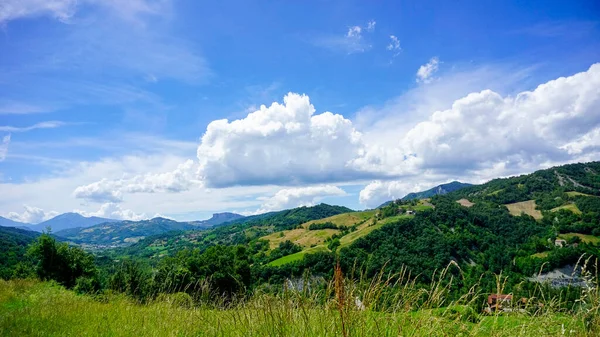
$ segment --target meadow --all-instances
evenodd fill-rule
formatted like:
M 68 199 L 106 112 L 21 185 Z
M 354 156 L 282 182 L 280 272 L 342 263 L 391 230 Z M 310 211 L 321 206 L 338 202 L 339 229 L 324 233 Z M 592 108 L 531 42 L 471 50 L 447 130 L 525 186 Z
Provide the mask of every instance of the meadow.
M 185 293 L 163 294 L 143 303 L 121 294 L 106 292 L 94 295 L 78 294 L 55 283 L 30 279 L 20 280 L 0 281 L 0 335 L 5 336 L 345 336 L 593 336 L 598 336 L 600 329 L 598 314 L 598 294 L 595 288 L 580 299 L 586 305 L 577 311 L 565 310 L 558 298 L 547 299 L 541 298 L 531 302 L 536 304 L 511 313 L 484 314 L 477 310 L 486 297 L 475 289 L 455 301 L 449 302 L 445 298 L 452 285 L 436 281 L 425 290 L 409 279 L 406 272 L 385 278 L 381 275 L 372 281 L 353 281 L 342 276 L 337 268 L 335 278 L 323 287 L 298 289 L 292 283 L 283 285 L 283 291 L 265 292 L 258 289 L 248 298 L 224 298 L 220 301 L 203 301 L 204 296 L 193 297 Z M 441 271 L 440 280 L 444 277 L 445 271 Z

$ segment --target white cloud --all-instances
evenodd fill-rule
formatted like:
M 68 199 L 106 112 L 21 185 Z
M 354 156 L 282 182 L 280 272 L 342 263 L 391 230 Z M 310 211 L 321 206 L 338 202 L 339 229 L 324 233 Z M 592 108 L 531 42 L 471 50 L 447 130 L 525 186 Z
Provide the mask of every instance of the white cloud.
M 361 31 L 362 33 L 362 28 L 359 26 L 351 26 L 353 27 L 349 27 L 346 37 L 351 38 L 361 38 L 362 36 Z
M 129 178 L 125 178 L 114 180 L 103 179 L 93 183 L 77 187 L 73 192 L 74 197 L 96 202 L 106 202 L 117 203 L 123 201 L 123 193 L 146 193 L 169 192 L 179 192 L 186 191 L 195 186 L 201 186 L 201 183 L 195 177 L 194 163 L 193 160 L 188 160 L 178 166 L 175 170 L 161 173 L 137 175 Z
M 279 191 L 271 197 L 266 199 L 261 206 L 255 213 L 256 214 L 303 206 L 311 206 L 315 204 L 324 197 L 331 196 L 341 196 L 346 194 L 343 190 L 338 187 L 331 185 L 322 185 L 318 186 L 311 186 L 307 187 L 283 189 Z
M 66 123 L 59 121 L 47 121 L 38 123 L 35 124 L 30 126 L 24 127 L 4 126 L 0 126 L 0 131 L 7 132 L 25 132 L 37 129 L 47 129 L 60 127 L 66 125 Z
M 0 145 L 0 162 L 5 160 L 6 156 L 8 152 L 8 148 L 10 144 L 11 139 L 11 135 L 9 134 L 7 135 L 6 135 L 2 138 L 2 142 Z
M 417 82 L 427 83 L 431 80 L 431 76 L 438 70 L 439 60 L 437 57 L 432 57 L 428 63 L 421 66 L 419 68 L 417 72 Z
M 378 203 L 376 191 L 406 191 L 406 179 L 424 180 L 418 172 L 431 172 L 439 181 L 449 178 L 477 182 L 496 177 L 529 172 L 542 168 L 571 162 L 597 160 L 600 156 L 600 64 L 594 64 L 586 71 L 567 77 L 562 77 L 540 85 L 532 91 L 524 91 L 512 96 L 503 96 L 490 90 L 472 93 L 455 101 L 449 109 L 434 112 L 425 120 L 414 125 L 397 140 L 397 145 L 386 150 L 369 148 L 367 158 L 374 155 L 380 168 L 404 178 L 399 182 L 386 183 L 376 182 L 371 184 L 361 192 L 361 203 L 371 205 Z M 400 197 L 394 193 L 386 192 L 387 196 Z M 358 165 L 368 166 L 362 162 L 357 161 Z
M 336 35 L 332 36 L 325 36 L 317 39 L 314 43 L 318 46 L 325 47 L 333 50 L 346 52 L 348 54 L 360 53 L 368 51 L 372 47 L 371 45 L 363 33 L 373 33 L 376 25 L 376 21 L 370 21 L 364 26 L 357 25 L 348 27 L 347 33 L 343 36 Z
M 349 162 L 362 154 L 363 149 L 361 134 L 354 129 L 352 122 L 340 115 L 326 112 L 317 115 L 307 96 L 290 93 L 284 97 L 284 104 L 274 103 L 269 107 L 263 106 L 243 119 L 233 121 L 219 120 L 211 122 L 202 138 L 197 153 L 200 165 L 199 172 L 201 178 L 208 186 L 219 187 L 238 185 L 260 185 L 265 184 L 288 185 L 315 182 L 352 180 L 363 174 L 349 167 Z
M 398 51 L 402 48 L 400 48 L 400 43 L 399 39 L 395 36 L 394 35 L 390 35 L 390 42 L 386 48 L 387 50 L 394 51 Z
M 45 221 L 54 217 L 60 213 L 54 211 L 46 212 L 42 209 L 26 205 L 22 206 L 26 209 L 22 213 L 12 212 L 8 213 L 6 217 L 12 220 L 32 224 L 36 224 Z
M 373 32 L 375 30 L 376 22 L 377 21 L 372 20 L 367 23 L 366 30 L 369 32 Z
M 120 16 L 124 19 L 135 21 L 139 15 L 146 14 L 160 14 L 168 8 L 169 2 L 165 1 L 131 0 L 126 1 L 112 0 L 4 0 L 0 7 L 0 23 L 22 18 L 34 17 L 47 15 L 65 23 L 69 22 L 76 13 L 80 7 L 86 4 L 91 5 L 95 5 L 106 8 Z
M 119 220 L 130 220 L 137 221 L 151 218 L 144 213 L 137 213 L 129 209 L 123 209 L 119 204 L 113 203 L 104 203 L 98 211 L 89 212 L 78 210 L 73 211 L 87 217 L 95 216 L 98 217 L 114 219 Z
M 69 20 L 74 14 L 76 10 L 77 0 L 5 0 L 0 6 L 0 23 L 20 18 L 32 17 L 36 16 L 49 15 L 63 22 L 68 22 Z

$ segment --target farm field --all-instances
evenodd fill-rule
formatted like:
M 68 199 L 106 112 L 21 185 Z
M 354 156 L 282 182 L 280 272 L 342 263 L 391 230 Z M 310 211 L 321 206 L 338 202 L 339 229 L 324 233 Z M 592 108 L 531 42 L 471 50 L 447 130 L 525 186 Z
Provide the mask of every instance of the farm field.
M 508 209 L 511 215 L 515 216 L 519 216 L 523 213 L 529 215 L 538 220 L 542 219 L 542 215 L 540 211 L 536 209 L 536 204 L 534 200 L 530 200 L 526 201 L 508 204 L 505 205 Z

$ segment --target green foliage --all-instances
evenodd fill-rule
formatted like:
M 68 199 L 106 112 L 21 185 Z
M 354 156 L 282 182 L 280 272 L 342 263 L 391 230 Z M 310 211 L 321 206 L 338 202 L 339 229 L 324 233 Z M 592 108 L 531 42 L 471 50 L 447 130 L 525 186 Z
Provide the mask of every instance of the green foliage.
M 94 257 L 80 248 L 70 246 L 66 243 L 58 243 L 54 238 L 47 234 L 42 234 L 35 242 L 31 244 L 27 254 L 32 258 L 35 268 L 38 277 L 43 280 L 53 280 L 63 285 L 68 288 L 73 288 L 78 284 L 78 279 L 83 278 L 96 278 L 98 273 L 94 261 Z M 84 281 L 83 279 L 79 282 L 81 285 L 80 289 L 84 288 L 83 283 L 99 285 L 96 281 Z
M 343 229 L 331 222 L 324 222 L 322 223 L 314 223 L 310 225 L 308 229 L 311 230 L 333 229 Z M 345 229 L 345 226 L 341 226 L 344 227 Z
M 0 227 L 0 256 L 0 279 L 8 279 L 16 275 L 20 277 L 24 277 L 30 275 L 26 261 L 27 246 L 39 236 L 39 233 L 34 232 L 11 227 Z
M 277 249 L 272 250 L 266 262 L 275 260 L 281 258 L 281 257 L 289 255 L 302 251 L 302 247 L 288 240 L 285 241 L 280 243 Z

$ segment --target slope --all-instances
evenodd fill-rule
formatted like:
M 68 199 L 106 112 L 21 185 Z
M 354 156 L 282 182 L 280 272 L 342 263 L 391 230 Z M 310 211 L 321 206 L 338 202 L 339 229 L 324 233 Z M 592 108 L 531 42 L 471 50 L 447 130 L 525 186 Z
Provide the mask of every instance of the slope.
M 472 186 L 472 184 L 457 182 L 459 181 L 452 181 L 452 182 L 444 184 L 439 185 L 425 191 L 409 193 L 401 199 L 405 201 L 416 199 L 423 199 L 430 198 L 436 195 L 442 195 L 467 187 Z M 377 207 L 380 208 L 387 205 L 393 201 L 388 201 Z
M 0 247 L 3 247 L 0 250 L 0 278 L 7 279 L 11 277 L 17 264 L 24 259 L 25 254 L 27 250 L 27 246 L 40 235 L 39 233 L 12 227 L 0 227 Z
M 199 231 L 190 231 L 183 233 L 165 233 L 148 237 L 143 239 L 129 247 L 107 252 L 106 254 L 120 256 L 153 257 L 172 255 L 181 250 L 188 248 L 197 248 L 202 250 L 215 245 L 223 245 L 248 244 L 267 234 L 293 228 L 303 223 L 353 211 L 349 208 L 324 204 L 312 206 L 306 206 L 280 211 L 245 217 L 224 223 L 207 230 Z
M 81 227 L 83 228 L 93 226 L 102 223 L 115 222 L 120 220 L 116 220 L 98 217 L 86 217 L 80 214 L 76 213 L 65 213 L 57 216 L 53 218 L 40 223 L 35 225 L 30 225 L 29 228 L 36 231 L 41 232 L 49 228 L 50 228 L 52 232 L 56 232 L 67 229 Z
M 198 229 L 201 228 L 188 222 L 179 222 L 169 219 L 159 217 L 148 220 L 132 221 L 107 222 L 84 228 L 73 228 L 55 232 L 56 235 L 62 237 L 79 244 L 84 244 L 93 248 L 101 248 L 121 246 L 134 243 L 146 237 L 172 231 L 182 231 Z
M 6 218 L 0 216 L 0 227 L 9 227 L 22 228 L 26 228 L 29 226 L 31 226 L 31 224 L 16 221 Z

